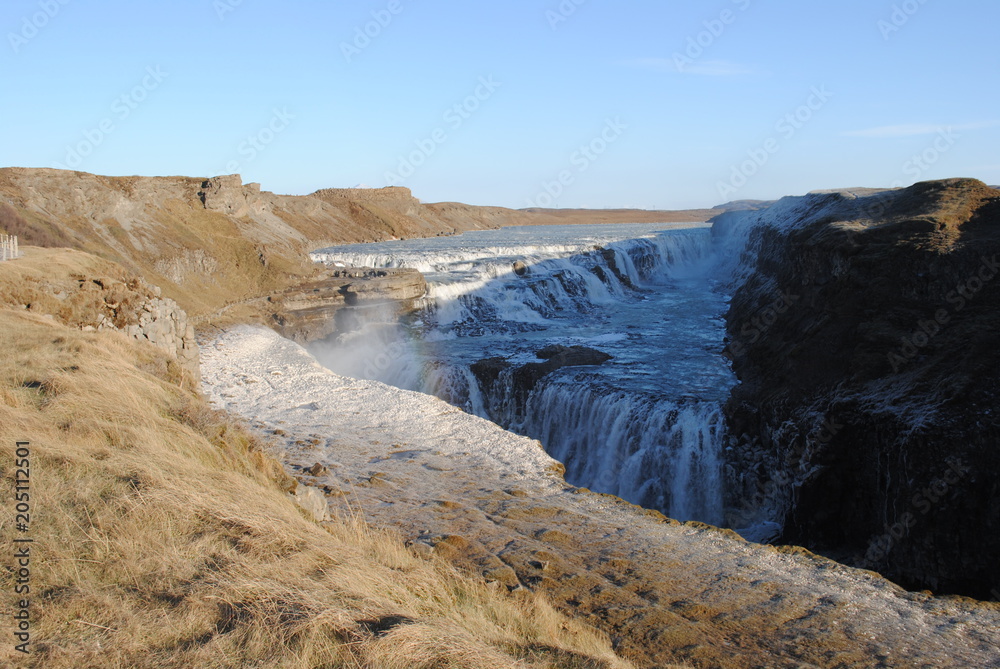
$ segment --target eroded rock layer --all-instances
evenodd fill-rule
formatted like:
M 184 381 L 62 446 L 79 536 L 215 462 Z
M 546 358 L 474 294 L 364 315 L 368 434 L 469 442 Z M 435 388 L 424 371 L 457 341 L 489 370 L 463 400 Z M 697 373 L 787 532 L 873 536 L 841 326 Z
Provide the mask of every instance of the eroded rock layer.
M 343 268 L 329 271 L 321 278 L 270 296 L 268 300 L 273 310 L 273 325 L 284 336 L 300 343 L 307 343 L 341 332 L 353 331 L 364 319 L 364 311 L 373 308 L 389 309 L 398 315 L 413 310 L 414 302 L 425 295 L 426 283 L 421 273 L 411 269 L 387 269 Z

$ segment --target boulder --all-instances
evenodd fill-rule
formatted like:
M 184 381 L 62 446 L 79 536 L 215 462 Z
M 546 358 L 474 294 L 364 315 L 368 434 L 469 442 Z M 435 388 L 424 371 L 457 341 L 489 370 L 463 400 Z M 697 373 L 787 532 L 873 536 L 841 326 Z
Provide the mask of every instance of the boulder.
M 326 497 L 321 490 L 315 487 L 299 484 L 291 495 L 298 505 L 302 508 L 314 519 L 318 522 L 322 522 L 330 519 Z

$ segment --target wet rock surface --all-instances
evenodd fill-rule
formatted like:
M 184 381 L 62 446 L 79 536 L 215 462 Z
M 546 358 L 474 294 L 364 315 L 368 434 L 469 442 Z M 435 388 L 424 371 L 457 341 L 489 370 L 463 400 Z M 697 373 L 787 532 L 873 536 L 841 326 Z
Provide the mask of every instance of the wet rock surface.
M 353 329 L 364 320 L 362 312 L 368 308 L 387 308 L 399 315 L 413 311 L 414 303 L 426 293 L 426 283 L 420 272 L 410 269 L 372 269 L 342 268 L 328 271 L 323 278 L 271 295 L 268 301 L 273 312 L 271 317 L 276 330 L 284 336 L 300 343 L 307 343 Z
M 728 491 L 734 526 L 771 518 L 785 525 L 779 541 L 800 544 L 854 565 L 877 570 L 906 587 L 992 599 L 1000 593 L 1000 447 L 1000 264 L 1000 198 L 995 190 L 973 180 L 950 180 L 877 194 L 827 193 L 787 199 L 762 212 L 725 214 L 718 227 L 753 226 L 747 249 L 753 271 L 735 293 L 728 316 L 728 353 L 740 381 L 725 408 L 730 435 Z
M 585 346 L 549 345 L 537 351 L 536 356 L 544 361 L 518 365 L 502 357 L 493 357 L 484 359 L 472 364 L 470 369 L 477 380 L 487 402 L 487 409 L 493 414 L 492 405 L 497 398 L 509 398 L 515 407 L 504 407 L 505 412 L 514 411 L 513 416 L 523 416 L 530 393 L 542 378 L 561 368 L 572 366 L 600 365 L 613 358 L 610 354 Z M 496 384 L 505 384 L 509 386 L 509 391 L 495 388 Z

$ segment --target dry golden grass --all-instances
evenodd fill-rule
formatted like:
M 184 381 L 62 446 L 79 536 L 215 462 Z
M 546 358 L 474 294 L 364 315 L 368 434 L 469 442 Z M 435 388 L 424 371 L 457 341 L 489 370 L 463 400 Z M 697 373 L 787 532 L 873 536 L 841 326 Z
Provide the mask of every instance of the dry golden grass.
M 136 277 L 117 264 L 86 253 L 69 249 L 54 249 L 22 246 L 23 256 L 15 261 L 0 264 L 0 306 L 19 307 L 29 306 L 33 313 L 50 314 L 63 323 L 77 326 L 97 324 L 97 318 L 104 313 L 105 298 L 122 305 L 122 312 L 130 311 L 128 304 L 150 294 L 150 287 L 140 287 Z M 111 293 L 103 294 L 103 286 L 112 287 Z M 101 282 L 101 286 L 95 285 L 94 280 Z
M 32 550 L 31 602 L 33 654 L 22 658 L 7 642 L 0 651 L 0 664 L 55 669 L 174 667 L 388 668 L 399 667 L 624 667 L 605 638 L 529 596 L 516 598 L 461 576 L 444 563 L 415 556 L 395 537 L 349 520 L 320 526 L 306 517 L 285 492 L 294 484 L 251 434 L 223 414 L 211 411 L 198 396 L 181 389 L 183 372 L 152 347 L 133 342 L 116 333 L 83 333 L 21 310 L 2 309 L 0 323 L 0 463 L 5 491 L 13 490 L 15 440 L 31 440 Z M 0 516 L 7 546 L 13 535 L 13 504 L 6 493 Z M 2 592 L 12 594 L 13 576 L 6 568 L 0 576 Z
M 53 221 L 33 212 L 0 202 L 0 232 L 19 235 L 22 250 L 29 251 L 31 247 L 69 247 L 119 265 L 121 269 L 161 287 L 165 296 L 175 299 L 191 316 L 208 315 L 230 303 L 280 290 L 314 275 L 317 269 L 308 258 L 309 245 L 300 239 L 281 244 L 257 242 L 237 220 L 218 213 L 190 207 L 176 200 L 166 200 L 155 212 L 155 222 L 146 226 L 132 225 L 126 230 L 118 220 L 110 218 L 95 222 L 86 216 L 64 215 Z M 178 283 L 166 275 L 175 262 L 183 277 Z M 208 268 L 198 266 L 197 257 L 207 258 Z

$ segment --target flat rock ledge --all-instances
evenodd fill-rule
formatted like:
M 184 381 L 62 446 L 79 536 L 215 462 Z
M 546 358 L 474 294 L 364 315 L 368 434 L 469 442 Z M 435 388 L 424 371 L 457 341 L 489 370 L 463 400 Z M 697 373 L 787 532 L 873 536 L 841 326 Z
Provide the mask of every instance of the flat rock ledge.
M 424 278 L 418 270 L 408 269 L 336 268 L 328 271 L 323 278 L 271 295 L 268 300 L 272 310 L 272 321 L 275 328 L 281 335 L 300 343 L 307 343 L 354 329 L 366 308 L 390 309 L 401 315 L 413 310 L 415 301 L 425 296 L 427 288 Z

